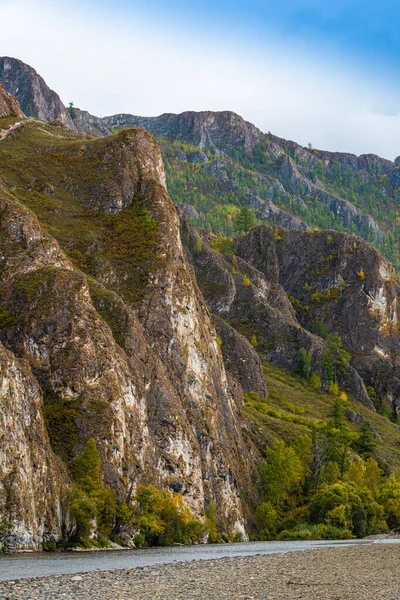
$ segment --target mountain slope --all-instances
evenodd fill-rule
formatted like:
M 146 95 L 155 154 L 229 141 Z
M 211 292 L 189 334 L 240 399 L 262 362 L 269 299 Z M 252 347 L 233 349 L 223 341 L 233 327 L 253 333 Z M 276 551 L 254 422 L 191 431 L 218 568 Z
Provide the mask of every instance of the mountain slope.
M 389 238 L 371 224 L 370 217 L 333 194 L 336 186 L 353 186 L 351 172 L 368 187 L 388 186 L 398 167 L 377 157 L 323 154 L 323 164 L 314 151 L 263 134 L 232 113 L 187 113 L 181 118 L 168 115 L 157 118 L 157 131 L 169 136 L 185 136 L 202 147 L 164 137 L 158 143 L 146 130 L 116 125 L 96 137 L 70 130 L 59 120 L 51 124 L 23 116 L 16 101 L 0 89 L 0 106 L 5 107 L 0 123 L 0 351 L 2 419 L 7 432 L 2 438 L 0 484 L 1 541 L 11 548 L 40 548 L 42 543 L 70 538 L 77 524 L 73 498 L 83 493 L 76 479 L 76 463 L 91 443 L 100 451 L 101 473 L 98 480 L 119 508 L 111 510 L 110 530 L 119 531 L 119 518 L 142 483 L 175 492 L 197 518 L 207 518 L 215 529 L 230 539 L 256 531 L 254 512 L 263 491 L 257 466 L 277 439 L 293 445 L 306 432 L 306 445 L 322 432 L 331 441 L 343 427 L 345 455 L 340 464 L 359 464 L 358 436 L 364 427 L 376 442 L 373 454 L 388 473 L 398 465 L 400 441 L 397 424 L 376 413 L 376 409 L 396 420 L 399 411 L 398 352 L 398 279 L 392 266 L 368 243 L 345 232 L 309 230 L 305 221 L 274 205 L 286 197 L 288 210 L 305 205 L 303 217 L 308 219 L 324 206 L 322 217 L 328 220 L 332 196 L 337 228 L 361 229 L 379 245 Z M 213 214 L 217 231 L 232 228 L 232 221 L 240 205 L 251 205 L 259 217 L 272 220 L 274 227 L 261 225 L 234 239 L 195 228 L 185 215 L 198 222 Z M 78 111 L 82 125 L 87 118 L 99 134 L 101 122 Z M 133 525 L 123 530 L 124 543 L 133 543 Z M 167 186 L 182 209 L 179 215 L 168 193 Z M 337 473 L 338 463 L 324 458 Z M 346 165 L 345 175 L 338 171 L 338 164 Z M 332 425 L 333 410 L 340 428 Z M 321 202 L 315 190 L 325 190 Z
M 179 492 L 199 518 L 211 501 L 215 503 L 221 529 L 229 535 L 239 531 L 245 536 L 244 517 L 252 493 L 251 472 L 258 455 L 250 441 L 245 443 L 246 427 L 240 411 L 244 401 L 240 386 L 225 370 L 216 335 L 180 241 L 178 217 L 166 191 L 160 151 L 152 137 L 142 130 L 133 130 L 105 140 L 92 141 L 59 127 L 33 121 L 27 121 L 0 142 L 1 170 L 1 243 L 2 251 L 0 295 L 1 315 L 0 340 L 16 360 L 25 360 L 31 367 L 38 396 L 42 393 L 48 431 L 54 452 L 67 464 L 82 450 L 87 438 L 94 437 L 102 457 L 104 482 L 116 491 L 118 502 L 126 501 L 131 484 L 152 483 Z M 43 538 L 38 522 L 31 515 L 22 521 L 16 514 L 6 543 L 38 547 Z M 49 488 L 46 500 L 55 511 L 61 497 Z M 51 538 L 60 537 L 60 529 L 46 522 Z M 29 456 L 33 451 L 29 437 L 22 449 Z M 67 515 L 61 512 L 58 519 L 65 523 Z M 17 494 L 17 487 L 11 485 L 11 494 Z M 55 468 L 48 477 L 57 477 Z
M 199 215 L 194 224 L 227 234 L 232 233 L 232 220 L 239 206 L 247 205 L 253 208 L 258 218 L 279 226 L 304 230 L 307 226 L 344 231 L 359 235 L 372 243 L 396 264 L 400 264 L 399 235 L 400 212 L 398 208 L 400 178 L 398 164 L 370 154 L 359 156 L 337 152 L 336 153 L 303 147 L 295 143 L 261 131 L 233 112 L 186 112 L 178 115 L 166 114 L 156 117 L 142 117 L 126 114 L 99 118 L 77 108 L 69 113 L 54 100 L 52 91 L 40 80 L 41 100 L 31 105 L 25 102 L 25 90 L 38 87 L 36 71 L 14 59 L 2 58 L 0 64 L 0 80 L 8 91 L 17 95 L 26 114 L 38 116 L 39 104 L 43 109 L 40 119 L 48 120 L 59 119 L 71 129 L 97 136 L 107 136 L 125 127 L 142 127 L 160 138 L 166 167 L 168 188 L 175 203 L 191 203 Z M 58 116 L 52 111 L 55 103 L 58 107 Z M 23 80 L 24 86 L 15 85 Z

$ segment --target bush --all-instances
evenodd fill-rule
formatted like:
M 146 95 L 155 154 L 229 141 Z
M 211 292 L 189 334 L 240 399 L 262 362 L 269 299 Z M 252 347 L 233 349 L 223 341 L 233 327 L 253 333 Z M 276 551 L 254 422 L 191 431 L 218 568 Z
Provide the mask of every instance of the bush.
M 215 512 L 215 505 L 212 501 L 208 506 L 206 510 L 206 525 L 208 532 L 208 543 L 220 543 L 222 540 L 217 528 L 217 524 Z
M 258 528 L 261 539 L 266 540 L 271 540 L 276 537 L 277 525 L 277 513 L 271 502 L 267 501 L 269 502 L 264 502 L 257 507 L 255 514 L 255 521 Z
M 364 504 L 361 491 L 355 486 L 343 482 L 339 482 L 331 485 L 324 484 L 311 500 L 309 507 L 309 514 L 311 522 L 318 523 L 324 523 L 331 526 L 350 530 L 357 537 L 363 537 L 367 534 L 368 530 L 367 510 Z
M 94 522 L 96 514 L 96 506 L 94 501 L 88 497 L 84 491 L 75 485 L 72 490 L 69 499 L 69 513 L 70 517 L 75 523 L 75 530 L 74 539 L 78 540 L 89 537 L 92 533 L 94 528 Z
M 228 254 L 232 256 L 234 255 L 233 239 L 230 237 L 223 237 L 222 233 L 218 233 L 215 238 L 212 239 L 210 243 L 210 247 L 221 254 Z M 233 266 L 232 270 L 232 274 L 235 270 L 236 273 L 236 270 Z
M 251 283 L 251 282 L 247 275 L 245 274 L 244 273 L 242 280 L 242 285 L 245 287 L 249 287 Z
M 147 546 L 166 546 L 175 543 L 185 544 L 197 542 L 206 534 L 206 525 L 194 519 L 190 510 L 185 504 L 181 495 L 164 490 L 162 491 L 153 486 L 139 486 L 135 499 L 135 505 L 133 513 L 133 524 L 144 539 Z
M 321 380 L 319 376 L 319 375 L 314 372 L 311 374 L 309 382 L 312 388 L 316 389 L 320 389 L 321 387 Z

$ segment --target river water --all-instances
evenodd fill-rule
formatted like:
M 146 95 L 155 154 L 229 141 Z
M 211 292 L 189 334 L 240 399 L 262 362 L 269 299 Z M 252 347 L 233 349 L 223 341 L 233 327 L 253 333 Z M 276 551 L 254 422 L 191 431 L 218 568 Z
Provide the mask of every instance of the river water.
M 66 574 L 74 574 L 83 572 L 125 569 L 169 563 L 176 561 L 185 562 L 196 560 L 203 560 L 227 557 L 238 557 L 282 553 L 347 545 L 356 545 L 376 543 L 400 543 L 400 539 L 380 539 L 378 540 L 318 541 L 257 542 L 211 545 L 186 546 L 132 550 L 89 552 L 37 553 L 6 555 L 0 556 L 0 580 L 8 580 Z

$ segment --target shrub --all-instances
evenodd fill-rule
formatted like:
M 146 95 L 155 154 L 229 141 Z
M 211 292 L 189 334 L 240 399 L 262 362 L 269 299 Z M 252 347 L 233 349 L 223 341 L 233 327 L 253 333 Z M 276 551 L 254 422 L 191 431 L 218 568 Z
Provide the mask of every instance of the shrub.
M 364 271 L 361 267 L 359 271 L 357 274 L 358 277 L 362 280 L 364 280 L 366 276 Z
M 242 280 L 242 285 L 245 287 L 249 287 L 251 283 L 251 282 L 247 275 L 245 274 L 244 273 Z
M 329 331 L 327 327 L 318 319 L 317 319 L 311 328 L 311 332 L 317 335 L 325 340 L 327 340 L 329 336 Z
M 329 393 L 335 396 L 338 396 L 339 392 L 339 387 L 338 383 L 333 381 L 329 381 L 328 384 L 328 389 Z
M 311 501 L 309 507 L 310 520 L 315 523 L 324 523 L 336 527 L 348 529 L 357 537 L 364 537 L 368 531 L 368 526 L 367 511 L 362 498 L 362 494 L 356 486 L 342 482 L 329 485 L 323 484 Z
M 230 237 L 224 237 L 220 232 L 216 236 L 210 243 L 210 247 L 221 254 L 228 254 L 233 257 L 234 252 L 233 239 Z M 232 269 L 232 273 L 237 271 L 234 266 Z
M 316 389 L 320 389 L 321 387 L 321 380 L 319 376 L 319 375 L 312 371 L 309 382 L 312 388 Z
M 215 511 L 215 504 L 212 502 L 210 502 L 205 512 L 206 516 L 206 525 L 208 532 L 208 543 L 221 543 L 221 536 L 218 532 Z
M 203 250 L 202 243 L 201 239 L 198 236 L 196 239 L 195 248 L 196 254 L 200 255 L 201 254 Z
M 268 502 L 264 502 L 257 507 L 255 514 L 255 520 L 259 533 L 260 537 L 264 540 L 271 540 L 275 538 L 277 529 L 277 513 L 271 502 L 267 501 Z
M 139 486 L 135 499 L 135 504 L 133 512 L 133 524 L 144 538 L 146 546 L 165 546 L 180 542 L 184 544 L 197 542 L 206 534 L 206 528 L 204 524 L 194 519 L 190 510 L 185 504 L 181 495 L 164 490 L 162 491 L 153 486 Z

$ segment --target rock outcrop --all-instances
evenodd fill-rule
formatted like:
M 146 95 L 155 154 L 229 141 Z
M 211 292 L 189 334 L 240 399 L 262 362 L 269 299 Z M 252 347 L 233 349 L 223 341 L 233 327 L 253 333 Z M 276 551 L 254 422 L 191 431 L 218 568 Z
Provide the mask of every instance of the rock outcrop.
M 19 360 L 0 343 L 0 417 L 2 436 L 0 447 L 0 520 L 2 544 L 10 551 L 25 547 L 40 548 L 43 542 L 56 541 L 62 538 L 62 503 L 65 492 L 65 480 L 66 474 L 57 462 L 50 446 L 42 412 L 42 397 L 41 390 L 26 361 Z
M 280 284 L 293 301 L 299 323 L 310 331 L 318 322 L 323 324 L 332 335 L 340 336 L 344 345 L 352 354 L 351 365 L 368 385 L 372 386 L 381 402 L 385 402 L 398 411 L 400 392 L 398 376 L 399 320 L 400 285 L 394 270 L 372 246 L 357 237 L 332 231 L 310 232 L 279 230 L 279 236 L 275 236 L 267 227 L 257 227 L 240 241 L 237 248 L 239 255 L 260 270 L 269 280 Z
M 36 414 L 40 412 L 40 389 L 44 396 L 50 440 L 54 451 L 67 465 L 91 436 L 101 452 L 104 481 L 116 491 L 118 501 L 125 501 L 132 484 L 151 483 L 180 492 L 197 517 L 201 517 L 209 503 L 214 501 L 222 531 L 245 533 L 245 516 L 250 506 L 242 501 L 242 492 L 251 496 L 253 470 L 258 454 L 249 441 L 241 411 L 243 400 L 241 385 L 226 371 L 214 327 L 181 244 L 178 215 L 167 193 L 160 151 L 152 136 L 142 130 L 126 131 L 111 139 L 92 141 L 31 120 L 1 143 L 1 231 L 0 296 L 1 318 L 0 337 L 10 361 L 23 361 L 32 372 L 26 383 L 36 401 Z M 24 497 L 7 505 L 10 533 L 18 546 L 36 547 L 49 536 L 57 537 L 65 515 L 60 508 L 60 495 L 53 484 L 43 493 L 42 504 L 47 507 L 39 520 Z M 22 175 L 9 170 L 7 160 L 23 159 L 19 154 L 25 135 L 31 135 L 41 158 L 35 162 L 35 152 L 28 148 L 31 159 Z M 37 464 L 42 477 L 59 481 L 50 450 Z M 22 198 L 32 211 L 9 193 L 16 175 L 26 191 Z M 29 456 L 36 456 L 35 441 L 26 434 L 19 450 Z M 53 414 L 69 422 L 61 437 L 51 424 Z M 5 422 L 12 420 L 11 401 L 3 407 Z M 25 511 L 24 529 L 15 516 L 17 511 Z M 34 210 L 53 236 L 45 235 Z M 10 487 L 14 498 L 21 486 L 17 481 Z M 76 260 L 90 274 L 90 278 L 76 266 Z M 58 246 L 57 237 L 73 260 Z M 56 153 L 54 142 L 64 137 Z M 89 231 L 91 226 L 97 226 L 95 238 Z
M 12 96 L 6 92 L 0 83 L 0 117 L 12 116 L 20 118 L 24 118 L 24 115 L 20 107 L 18 102 L 14 96 Z
M 198 282 L 210 311 L 226 321 L 227 325 L 243 335 L 256 346 L 259 353 L 264 359 L 286 370 L 295 371 L 300 349 L 304 347 L 310 355 L 313 370 L 319 375 L 327 386 L 326 374 L 322 363 L 326 348 L 326 342 L 319 336 L 310 332 L 311 327 L 302 321 L 292 305 L 290 292 L 280 283 L 280 266 L 275 256 L 275 249 L 271 242 L 277 236 L 273 229 L 261 226 L 252 230 L 247 236 L 241 239 L 235 249 L 238 255 L 221 254 L 210 247 L 206 236 L 199 242 L 199 234 L 183 218 L 183 239 L 190 259 L 194 267 Z M 348 372 L 340 377 L 340 383 L 354 394 L 360 402 L 373 409 L 373 405 L 369 397 L 362 378 L 354 366 L 350 366 Z M 254 390 L 263 395 L 259 388 L 256 372 L 253 367 Z M 298 252 L 302 251 L 297 247 L 290 256 L 292 263 L 298 260 Z M 293 231 L 293 235 L 305 236 L 307 240 L 310 234 Z M 232 364 L 232 359 L 227 351 L 227 364 Z M 240 363 L 240 358 L 235 358 L 233 362 L 237 367 Z M 249 385 L 242 382 L 243 388 L 249 391 Z M 219 324 L 219 332 L 225 333 Z M 279 233 L 279 244 L 283 238 Z M 288 235 L 292 232 L 281 230 Z M 297 270 L 292 264 L 290 269 Z M 233 349 L 237 345 L 232 343 Z
M 77 130 L 68 111 L 63 104 L 58 94 L 49 88 L 43 79 L 33 68 L 19 60 L 9 57 L 0 57 L 0 82 L 8 93 L 16 97 L 19 102 L 21 109 L 25 115 L 35 117 L 44 121 L 59 121 L 73 131 Z

